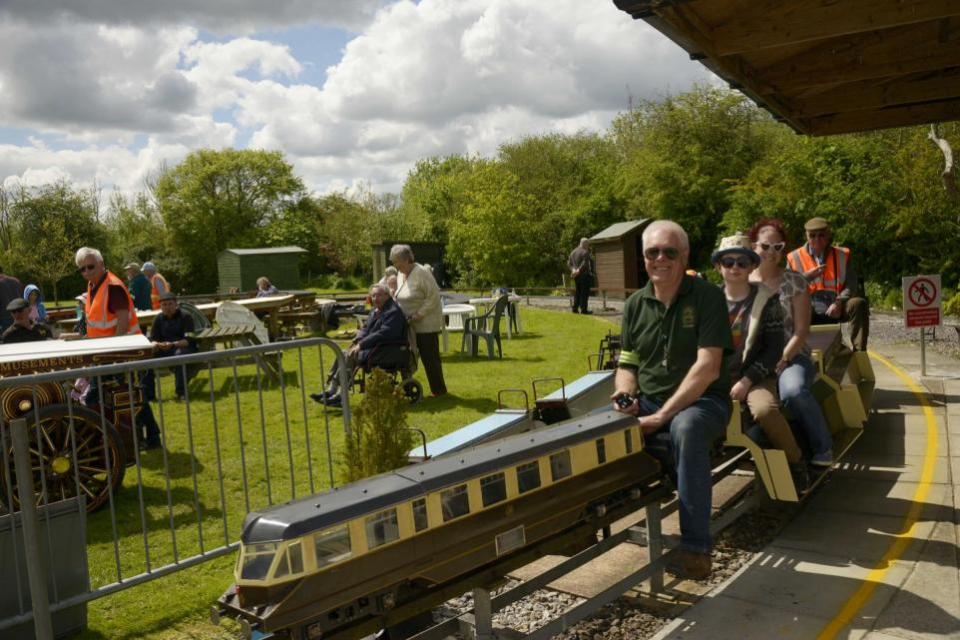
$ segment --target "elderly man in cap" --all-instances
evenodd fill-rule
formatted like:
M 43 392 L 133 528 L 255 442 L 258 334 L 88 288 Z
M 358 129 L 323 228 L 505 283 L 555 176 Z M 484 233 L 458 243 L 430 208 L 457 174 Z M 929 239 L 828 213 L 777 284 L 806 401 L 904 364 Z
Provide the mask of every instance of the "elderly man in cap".
M 169 285 L 164 276 L 158 273 L 156 265 L 151 261 L 146 261 L 142 267 L 142 272 L 151 284 L 151 308 L 157 310 L 161 308 L 161 296 L 170 291 Z
M 130 262 L 125 268 L 127 275 L 127 287 L 131 296 L 133 299 L 135 308 L 140 311 L 152 309 L 151 300 L 152 285 L 143 273 L 139 264 L 135 262 Z
M 649 282 L 625 301 L 622 325 L 622 345 L 615 378 L 614 409 L 636 416 L 649 448 L 676 474 L 680 508 L 681 554 L 677 574 L 693 579 L 704 579 L 710 574 L 712 541 L 709 527 L 712 489 L 710 452 L 714 442 L 722 436 L 731 413 L 728 358 L 733 353 L 731 333 L 723 291 L 704 279 L 685 275 L 689 257 L 689 241 L 686 232 L 675 222 L 660 219 L 647 226 L 642 235 L 643 256 Z
M 807 221 L 804 226 L 807 242 L 801 247 L 791 252 L 787 258 L 788 266 L 805 277 L 808 282 L 808 289 L 813 307 L 812 324 L 850 323 L 851 339 L 854 350 L 866 351 L 869 332 L 869 309 L 867 300 L 859 295 L 859 283 L 858 274 L 852 263 L 850 249 L 832 244 L 832 234 L 827 219 L 816 217 Z
M 39 322 L 35 323 L 29 318 L 30 305 L 25 298 L 15 298 L 6 306 L 6 310 L 10 313 L 13 319 L 13 324 L 3 331 L 0 341 L 4 344 L 41 341 L 53 338 L 52 332 L 48 326 Z
M 160 295 L 160 306 L 161 314 L 155 318 L 151 328 L 149 337 L 154 346 L 155 357 L 161 358 L 192 353 L 196 351 L 196 343 L 191 334 L 195 331 L 192 317 L 180 309 L 176 295 L 170 292 Z M 180 400 L 185 396 L 187 376 L 186 365 L 181 365 L 174 368 L 176 398 Z M 144 392 L 151 401 L 155 398 L 154 372 L 150 369 L 143 379 Z

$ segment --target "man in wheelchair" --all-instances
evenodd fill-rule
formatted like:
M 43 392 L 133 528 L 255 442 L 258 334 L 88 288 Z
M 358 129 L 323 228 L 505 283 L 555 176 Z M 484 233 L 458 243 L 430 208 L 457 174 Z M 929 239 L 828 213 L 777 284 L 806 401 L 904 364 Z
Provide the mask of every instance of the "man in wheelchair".
M 345 353 L 346 364 L 352 380 L 358 367 L 378 366 L 396 370 L 406 366 L 409 361 L 407 321 L 402 310 L 391 297 L 388 285 L 377 283 L 370 288 L 370 297 L 374 308 Z M 311 393 L 311 399 L 328 406 L 341 406 L 341 391 L 339 377 L 339 362 L 335 362 L 327 378 L 327 389 L 320 393 Z

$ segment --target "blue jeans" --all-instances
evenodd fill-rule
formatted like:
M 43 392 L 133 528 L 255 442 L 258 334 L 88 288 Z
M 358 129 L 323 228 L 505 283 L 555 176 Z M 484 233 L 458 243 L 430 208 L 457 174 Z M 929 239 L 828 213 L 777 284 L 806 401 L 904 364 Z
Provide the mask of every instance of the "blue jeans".
M 655 445 L 666 445 L 676 472 L 681 534 L 681 547 L 686 550 L 701 553 L 708 553 L 713 546 L 709 529 L 712 495 L 711 462 L 710 455 L 713 443 L 724 434 L 729 417 L 730 403 L 726 398 L 703 396 L 675 416 L 671 421 L 652 436 L 647 436 L 647 442 Z M 648 415 L 657 411 L 661 404 L 645 396 L 640 397 L 640 415 Z
M 816 375 L 816 367 L 808 356 L 801 354 L 795 357 L 779 376 L 778 387 L 781 402 L 802 426 L 813 455 L 830 452 L 833 445 L 832 438 L 822 411 L 810 389 Z

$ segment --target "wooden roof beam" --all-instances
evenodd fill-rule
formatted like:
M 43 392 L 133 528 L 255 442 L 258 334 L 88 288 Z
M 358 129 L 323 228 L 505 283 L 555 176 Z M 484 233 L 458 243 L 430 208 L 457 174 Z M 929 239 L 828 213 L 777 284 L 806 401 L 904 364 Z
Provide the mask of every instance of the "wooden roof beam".
M 796 110 L 798 117 L 807 118 L 830 114 L 913 104 L 960 97 L 960 66 L 943 72 L 892 78 L 885 82 L 873 80 L 848 84 L 805 98 L 793 98 L 790 102 L 792 108 Z
M 827 43 L 760 70 L 758 74 L 778 91 L 789 94 L 803 88 L 827 84 L 846 83 L 938 70 L 955 66 L 960 60 L 960 21 L 943 20 L 938 22 L 852 36 L 838 43 Z
M 716 53 L 724 56 L 767 48 L 818 40 L 940 19 L 960 15 L 960 3 L 956 0 L 854 0 L 794 0 L 790 2 L 771 0 L 751 0 L 748 6 L 733 19 L 712 29 L 712 37 Z M 698 4 L 706 4 L 706 0 L 701 0 Z
M 819 136 L 868 131 L 879 129 L 955 120 L 960 112 L 960 99 L 953 99 L 919 105 L 885 108 L 887 109 L 857 111 L 808 119 L 804 120 L 807 130 L 813 135 Z

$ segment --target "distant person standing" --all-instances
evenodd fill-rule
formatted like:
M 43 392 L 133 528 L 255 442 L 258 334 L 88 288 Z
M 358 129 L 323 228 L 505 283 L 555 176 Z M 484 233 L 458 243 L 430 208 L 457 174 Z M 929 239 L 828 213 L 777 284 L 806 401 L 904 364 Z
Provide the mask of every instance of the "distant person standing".
M 0 333 L 13 324 L 13 318 L 7 307 L 13 300 L 21 297 L 23 290 L 23 284 L 15 277 L 6 275 L 0 266 Z
M 156 265 L 152 261 L 148 261 L 143 264 L 142 271 L 151 284 L 151 308 L 158 311 L 161 307 L 161 296 L 170 291 L 169 285 L 164 276 L 158 273 Z
M 424 268 L 415 262 L 414 254 L 409 245 L 399 244 L 391 248 L 389 258 L 398 271 L 398 286 L 395 298 L 406 316 L 416 335 L 416 345 L 427 376 L 432 395 L 436 397 L 445 395 L 447 391 L 443 374 L 439 346 L 439 337 L 443 327 L 442 306 L 438 286 L 433 276 Z
M 143 273 L 139 264 L 131 261 L 125 268 L 128 278 L 127 287 L 132 298 L 136 309 L 141 311 L 152 309 L 151 297 L 152 293 L 152 286 L 150 282 Z
M 594 264 L 589 248 L 589 238 L 581 238 L 579 245 L 571 253 L 568 260 L 568 265 L 575 284 L 575 293 L 573 301 L 573 313 L 591 314 L 588 308 L 589 297 L 594 278 Z

